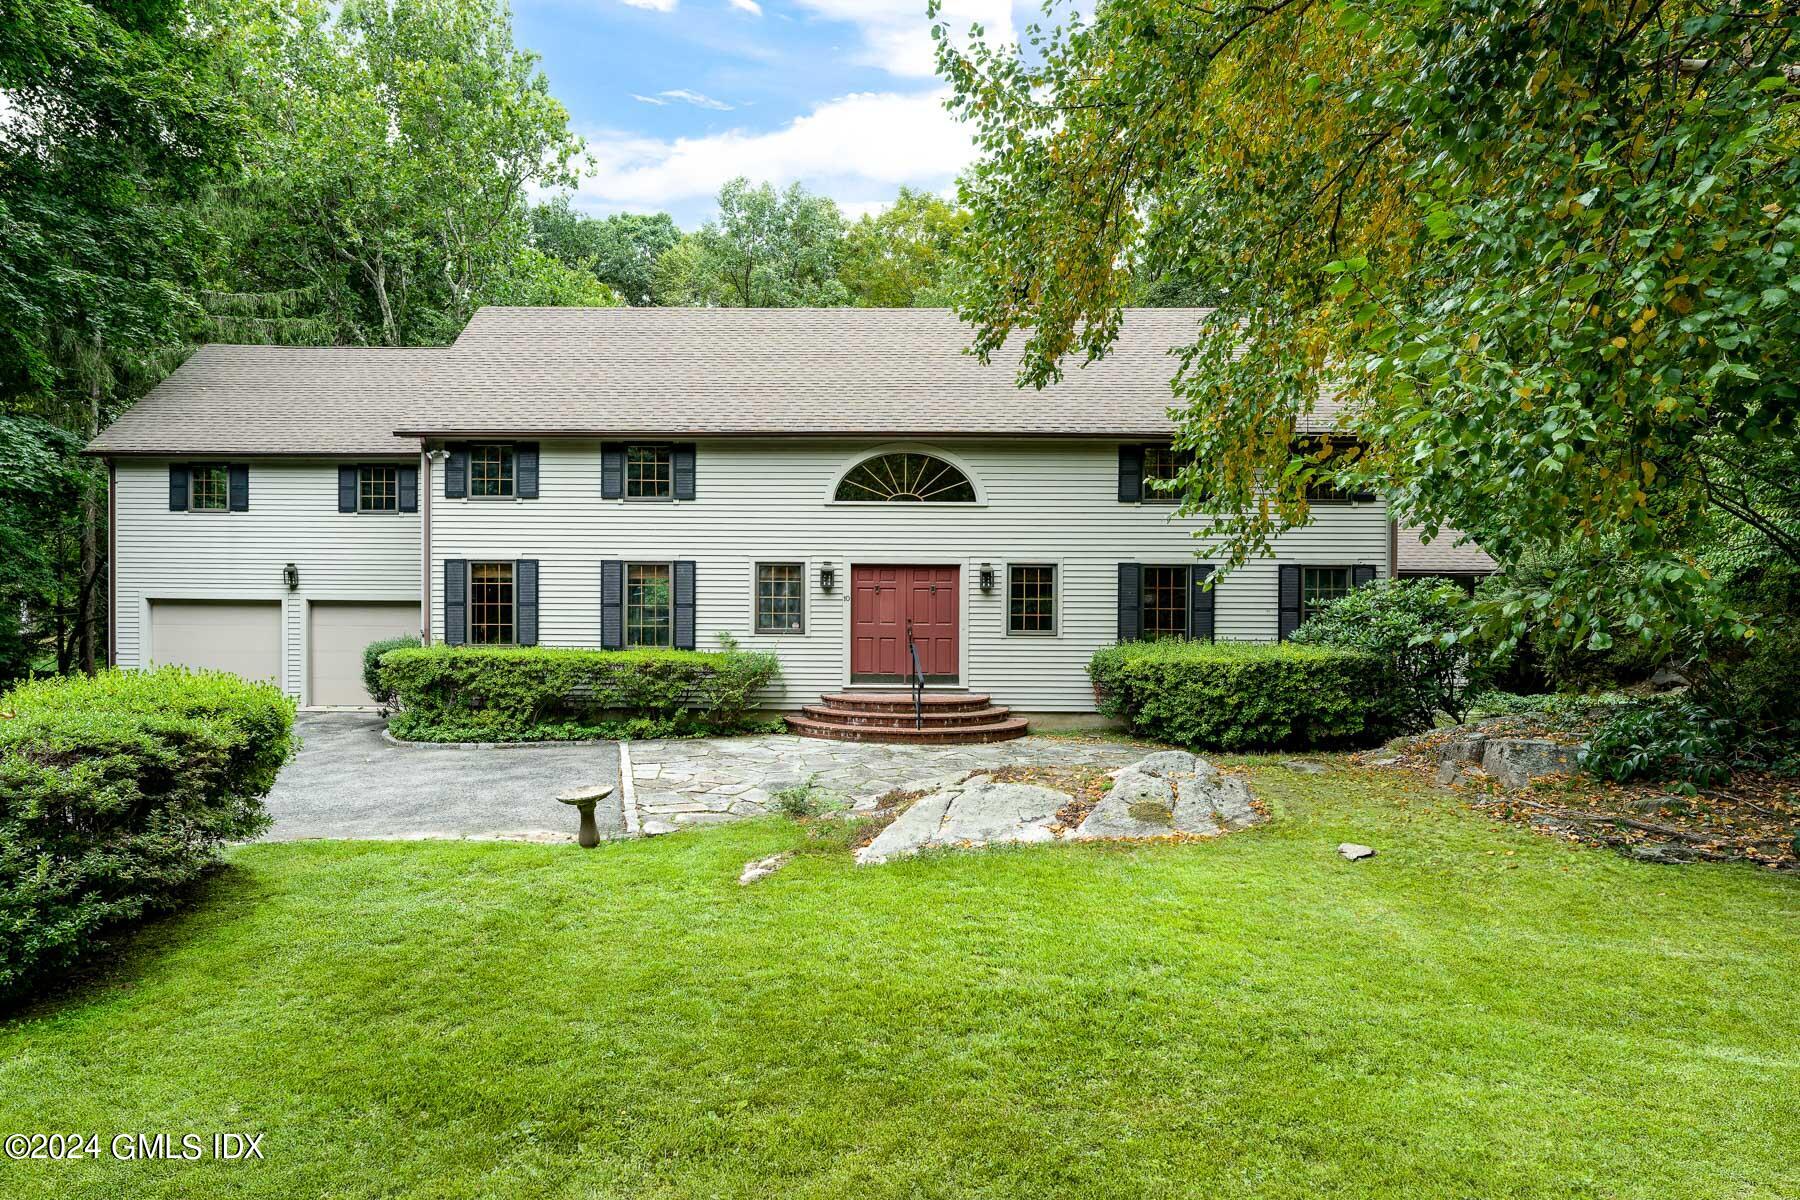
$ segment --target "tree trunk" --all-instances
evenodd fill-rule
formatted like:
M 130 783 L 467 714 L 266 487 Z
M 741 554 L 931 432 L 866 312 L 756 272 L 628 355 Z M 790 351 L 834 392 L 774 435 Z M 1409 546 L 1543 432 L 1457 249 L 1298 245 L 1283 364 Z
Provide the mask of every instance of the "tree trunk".
M 100 634 L 99 582 L 104 564 L 103 542 L 104 534 L 100 502 L 92 486 L 84 489 L 81 505 L 81 527 L 76 618 L 77 654 L 81 671 L 92 676 L 96 670 L 96 650 Z M 89 391 L 89 403 L 85 422 L 87 439 L 91 441 L 98 434 L 102 392 L 100 373 L 96 370 Z M 102 350 L 101 339 L 95 335 L 95 350 L 97 359 Z

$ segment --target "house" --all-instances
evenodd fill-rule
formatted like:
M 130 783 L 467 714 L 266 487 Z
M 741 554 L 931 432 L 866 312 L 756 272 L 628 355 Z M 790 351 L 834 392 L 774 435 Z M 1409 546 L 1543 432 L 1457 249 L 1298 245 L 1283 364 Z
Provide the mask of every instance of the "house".
M 1443 578 L 1456 582 L 1471 593 L 1478 582 L 1498 570 L 1495 560 L 1458 529 L 1443 528 L 1432 538 L 1426 541 L 1423 528 L 1402 525 L 1397 528 L 1396 574 L 1400 578 Z
M 1040 392 L 1018 390 L 1006 355 L 987 367 L 963 352 L 969 333 L 945 310 L 485 309 L 450 348 L 389 349 L 205 346 L 89 447 L 107 460 L 112 482 L 112 642 L 117 664 L 191 663 L 273 680 L 306 706 L 364 705 L 359 656 L 367 641 L 407 631 L 452 644 L 715 647 L 725 639 L 779 656 L 783 678 L 768 703 L 790 711 L 829 693 L 894 691 L 910 678 L 909 633 L 934 696 L 987 696 L 1028 716 L 1092 712 L 1095 702 L 1083 668 L 1094 649 L 1122 638 L 1173 636 L 1273 640 L 1353 584 L 1395 574 L 1395 546 L 1385 504 L 1367 496 L 1321 500 L 1310 525 L 1282 536 L 1274 559 L 1253 561 L 1210 589 L 1199 518 L 1179 518 L 1153 482 L 1170 471 L 1169 347 L 1187 342 L 1205 310 L 1131 310 L 1113 353 Z

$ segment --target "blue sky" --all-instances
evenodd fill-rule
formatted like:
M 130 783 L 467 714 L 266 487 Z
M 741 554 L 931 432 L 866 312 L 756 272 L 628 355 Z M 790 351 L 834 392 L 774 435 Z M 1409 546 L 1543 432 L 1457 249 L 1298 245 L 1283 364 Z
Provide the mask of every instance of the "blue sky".
M 797 181 L 833 197 L 851 217 L 889 201 L 901 184 L 942 191 L 972 156 L 967 132 L 943 113 L 923 0 L 514 0 L 516 41 L 541 55 L 553 92 L 567 106 L 595 161 L 575 200 L 590 213 L 669 210 L 683 227 L 694 228 L 710 215 L 719 185 L 738 174 L 783 185 Z M 979 21 L 993 38 L 1011 41 L 1017 29 L 1039 16 L 1037 0 L 945 0 L 945 17 L 954 30 Z

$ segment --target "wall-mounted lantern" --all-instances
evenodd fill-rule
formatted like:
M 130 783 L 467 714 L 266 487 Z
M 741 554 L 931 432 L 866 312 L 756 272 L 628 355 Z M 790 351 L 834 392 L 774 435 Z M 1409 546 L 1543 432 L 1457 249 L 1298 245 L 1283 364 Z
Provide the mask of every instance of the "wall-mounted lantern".
M 991 593 L 996 585 L 996 572 L 991 563 L 983 562 L 979 570 L 979 585 L 982 592 Z
M 836 582 L 836 573 L 833 565 L 828 562 L 821 565 L 819 573 L 819 583 L 822 591 L 829 593 L 834 590 Z
M 291 592 L 297 591 L 299 584 L 299 573 L 295 563 L 289 562 L 284 566 L 283 576 L 286 587 Z

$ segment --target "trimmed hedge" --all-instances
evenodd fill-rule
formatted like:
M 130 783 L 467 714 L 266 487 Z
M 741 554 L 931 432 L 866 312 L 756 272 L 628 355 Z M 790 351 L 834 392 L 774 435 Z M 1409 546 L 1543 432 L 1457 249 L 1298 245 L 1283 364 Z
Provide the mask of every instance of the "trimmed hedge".
M 261 801 L 292 749 L 293 703 L 270 685 L 249 683 L 235 676 L 167 668 L 152 672 L 116 672 L 31 682 L 0 698 L 0 997 L 10 997 L 47 982 L 104 946 L 99 936 L 111 927 L 176 907 L 199 874 L 216 861 L 222 843 L 254 837 L 268 827 Z
M 1269 644 L 1162 640 L 1115 645 L 1096 652 L 1088 666 L 1102 713 L 1123 719 L 1133 733 L 1196 749 L 1220 750 L 1303 749 L 1375 744 L 1393 735 L 1402 723 L 1403 699 L 1388 667 L 1380 657 L 1361 651 Z
M 396 704 L 397 698 L 381 673 L 380 659 L 389 651 L 419 647 L 423 644 L 417 635 L 403 635 L 375 641 L 367 645 L 363 652 L 363 664 L 362 677 L 365 690 L 376 704 L 383 707 L 391 707 Z
M 403 709 L 389 723 L 395 736 L 422 741 L 516 741 L 695 735 L 735 731 L 745 725 L 757 692 L 779 676 L 774 655 L 738 651 L 704 652 L 664 650 L 603 651 L 579 649 L 436 646 L 389 651 L 381 657 L 381 682 L 398 697 Z

